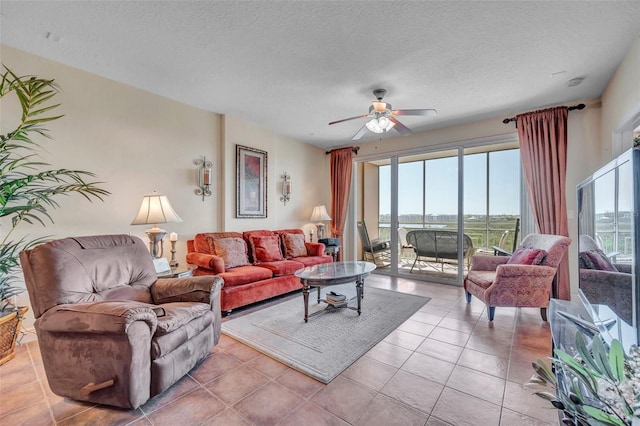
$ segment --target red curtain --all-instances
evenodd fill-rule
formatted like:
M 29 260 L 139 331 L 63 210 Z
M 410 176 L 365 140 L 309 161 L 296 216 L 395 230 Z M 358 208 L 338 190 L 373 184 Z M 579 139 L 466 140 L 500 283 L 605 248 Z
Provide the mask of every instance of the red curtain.
M 331 164 L 330 168 L 332 200 L 331 207 L 331 216 L 332 218 L 331 229 L 333 236 L 339 238 L 341 247 L 344 247 L 343 240 L 343 232 L 347 214 L 352 175 L 352 164 L 353 147 L 331 150 Z M 342 249 L 338 254 L 338 259 L 342 259 Z
M 566 197 L 567 116 L 568 112 L 567 107 L 557 107 L 519 115 L 516 118 L 523 169 L 528 189 L 529 198 L 539 233 L 568 236 Z M 566 254 L 559 267 L 556 279 L 556 293 L 555 297 L 566 300 L 571 299 L 568 258 Z

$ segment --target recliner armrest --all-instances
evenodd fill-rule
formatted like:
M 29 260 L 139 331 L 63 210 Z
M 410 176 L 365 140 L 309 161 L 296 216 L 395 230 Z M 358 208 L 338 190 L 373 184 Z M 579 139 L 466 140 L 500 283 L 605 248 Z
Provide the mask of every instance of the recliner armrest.
M 225 281 L 221 277 L 204 275 L 204 276 L 189 277 L 183 278 L 170 278 L 158 279 L 150 288 L 152 297 L 155 303 L 160 304 L 174 302 L 199 302 L 209 304 L 219 293 Z
M 129 326 L 138 321 L 146 322 L 150 329 L 150 336 L 155 333 L 157 322 L 156 314 L 153 310 L 154 306 L 146 303 L 133 301 L 101 301 L 96 302 L 58 305 L 48 310 L 37 320 L 39 329 L 51 332 L 109 334 L 126 334 Z

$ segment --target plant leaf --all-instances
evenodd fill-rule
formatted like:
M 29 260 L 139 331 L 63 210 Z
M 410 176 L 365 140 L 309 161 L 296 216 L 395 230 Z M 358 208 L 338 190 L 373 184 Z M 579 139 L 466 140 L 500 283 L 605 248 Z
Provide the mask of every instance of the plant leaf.
M 620 382 L 625 379 L 624 364 L 624 352 L 621 343 L 617 339 L 613 339 L 610 345 L 609 356 L 609 365 L 611 369 L 613 375 L 618 382 Z
M 615 416 L 605 412 L 597 408 L 590 406 L 583 406 L 583 411 L 594 419 L 607 425 L 624 426 L 628 426 L 622 420 Z

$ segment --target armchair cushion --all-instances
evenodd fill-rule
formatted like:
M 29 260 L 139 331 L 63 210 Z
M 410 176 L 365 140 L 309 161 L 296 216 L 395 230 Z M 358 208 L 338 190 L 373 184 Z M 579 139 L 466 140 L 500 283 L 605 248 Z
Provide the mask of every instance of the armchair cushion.
M 305 238 L 304 234 L 298 234 L 282 233 L 282 241 L 284 249 L 284 257 L 287 259 L 303 256 L 307 256 L 307 248 L 305 244 Z
M 228 269 L 240 266 L 249 265 L 247 254 L 247 248 L 246 243 L 243 239 L 230 237 L 230 238 L 213 239 L 213 246 L 215 250 L 215 254 L 224 260 L 225 269 Z
M 507 264 L 537 265 L 542 263 L 547 254 L 545 250 L 529 248 L 518 248 L 511 256 L 507 262 Z
M 468 274 L 468 279 L 472 281 L 477 285 L 485 289 L 492 285 L 495 279 L 496 275 L 496 271 L 491 271 L 471 270 Z
M 256 264 L 266 262 L 270 262 L 283 260 L 283 258 L 280 247 L 280 239 L 274 235 L 272 236 L 252 236 L 251 239 L 254 252 L 254 260 Z
M 211 326 L 215 315 L 208 308 L 199 312 L 197 308 L 192 309 L 186 305 L 195 305 L 193 304 L 184 304 L 172 303 L 163 305 L 166 315 L 158 318 L 158 329 L 151 342 L 151 358 L 156 360 L 169 354 Z M 194 304 L 197 306 L 207 306 L 203 304 Z
M 194 319 L 203 315 L 211 310 L 208 304 L 203 303 L 181 302 L 175 302 L 171 303 L 166 303 L 161 305 L 164 314 L 157 317 L 157 329 L 154 335 L 159 336 L 170 333 L 180 328 Z

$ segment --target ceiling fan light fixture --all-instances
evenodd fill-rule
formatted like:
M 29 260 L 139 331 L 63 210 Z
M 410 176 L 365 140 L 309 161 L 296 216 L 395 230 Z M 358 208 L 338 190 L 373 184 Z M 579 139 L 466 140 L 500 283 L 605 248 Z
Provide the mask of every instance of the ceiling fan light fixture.
M 390 122 L 391 121 L 387 118 L 383 116 L 379 118 L 378 119 L 378 123 L 379 127 L 386 130 Z
M 366 126 L 371 132 L 376 133 L 383 133 L 384 129 L 380 126 L 377 118 L 373 118 L 367 122 Z
M 381 113 L 385 112 L 387 109 L 387 102 L 375 101 L 373 103 L 372 101 L 374 111 Z

